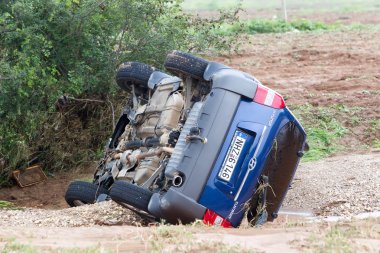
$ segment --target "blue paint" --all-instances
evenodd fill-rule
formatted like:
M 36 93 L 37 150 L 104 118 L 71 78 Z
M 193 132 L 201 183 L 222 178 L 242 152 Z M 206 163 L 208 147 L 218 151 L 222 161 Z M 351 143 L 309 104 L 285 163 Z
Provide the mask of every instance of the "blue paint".
M 276 109 L 246 100 L 242 100 L 236 113 L 220 153 L 202 194 L 198 202 L 207 208 L 230 221 L 233 226 L 238 227 L 244 215 L 244 204 L 249 201 L 256 189 L 256 187 L 275 138 L 280 129 L 287 123 L 291 121 L 296 123 L 301 132 L 306 135 L 303 129 L 288 108 L 280 109 Z M 222 166 L 234 136 L 242 132 L 246 141 L 239 158 L 234 171 L 229 182 L 220 178 L 218 174 Z M 249 165 L 250 161 L 251 164 L 249 171 Z

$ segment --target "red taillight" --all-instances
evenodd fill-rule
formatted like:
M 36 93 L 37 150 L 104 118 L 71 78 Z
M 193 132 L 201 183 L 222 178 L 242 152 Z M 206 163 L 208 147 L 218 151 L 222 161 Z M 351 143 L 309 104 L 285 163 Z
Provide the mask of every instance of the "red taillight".
M 258 85 L 257 90 L 255 96 L 253 100 L 258 103 L 269 106 L 274 108 L 281 109 L 285 107 L 285 103 L 283 97 L 279 94 L 273 90 L 266 87 L 262 85 Z
M 227 228 L 231 228 L 232 226 L 230 222 L 225 219 L 214 212 L 212 211 L 207 209 L 203 219 L 203 222 L 207 225 L 221 226 Z

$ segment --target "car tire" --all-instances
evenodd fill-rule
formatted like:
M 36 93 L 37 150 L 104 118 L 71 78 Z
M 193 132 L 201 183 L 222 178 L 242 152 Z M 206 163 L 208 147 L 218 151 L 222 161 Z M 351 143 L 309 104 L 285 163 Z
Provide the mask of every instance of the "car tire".
M 206 68 L 209 62 L 207 60 L 191 55 L 191 54 L 175 50 L 167 55 L 164 65 L 167 70 L 172 73 L 176 75 L 183 75 L 186 77 L 191 77 L 199 80 L 203 80 L 203 76 Z
M 100 194 L 109 194 L 109 191 L 101 186 L 92 183 L 80 181 L 75 181 L 71 183 L 70 184 L 65 194 L 65 199 L 66 201 L 71 207 L 78 206 L 86 204 L 94 204 L 97 198 Z
M 145 92 L 148 88 L 148 81 L 151 75 L 156 69 L 150 65 L 138 62 L 123 62 L 119 67 L 116 74 L 116 82 L 120 88 L 126 91 L 131 91 L 133 83 L 137 92 Z
M 119 204 L 124 205 L 131 206 L 138 209 L 143 211 L 149 213 L 148 209 L 148 205 L 150 200 L 153 193 L 147 189 L 143 188 L 131 183 L 123 181 L 116 181 L 112 186 L 110 191 L 110 195 L 111 199 Z

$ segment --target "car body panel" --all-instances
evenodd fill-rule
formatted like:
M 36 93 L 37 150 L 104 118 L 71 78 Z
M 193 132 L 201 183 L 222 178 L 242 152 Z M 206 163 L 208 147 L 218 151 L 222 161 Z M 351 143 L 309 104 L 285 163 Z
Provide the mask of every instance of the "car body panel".
M 250 200 L 256 188 L 271 149 L 273 142 L 279 131 L 285 124 L 291 121 L 295 121 L 295 119 L 288 109 L 275 109 L 252 102 L 246 100 L 242 100 L 224 144 L 199 201 L 199 203 L 230 221 L 233 226 L 238 226 L 245 212 L 244 208 L 246 203 Z M 219 171 L 226 156 L 236 129 L 238 129 L 255 135 L 255 139 L 245 154 L 244 160 L 239 168 L 235 169 L 232 182 L 226 182 L 218 176 Z M 248 165 L 251 161 L 251 166 Z
M 267 194 L 273 203 L 268 203 L 270 214 L 267 220 L 274 220 L 290 184 L 305 146 L 306 134 L 304 130 L 297 120 L 286 106 L 282 97 L 277 93 L 264 86 L 251 76 L 220 64 L 210 63 L 205 73 L 205 80 L 213 81 L 213 88 L 205 100 L 198 119 L 198 125 L 201 137 L 208 140 L 207 142 L 191 141 L 185 145 L 183 157 L 177 168 L 172 168 L 164 173 L 169 179 L 171 175 L 180 174 L 183 178 L 183 183 L 178 186 L 171 186 L 168 191 L 154 193 L 148 208 L 151 213 L 172 223 L 187 223 L 207 216 L 211 221 L 205 223 L 237 227 L 241 222 L 247 210 L 247 204 L 253 204 L 252 208 L 256 208 L 254 201 L 258 198 L 257 188 L 262 176 L 268 176 L 270 185 L 279 183 L 280 187 L 272 186 L 279 194 Z M 271 96 L 268 103 L 265 98 L 261 104 L 259 100 L 255 102 L 255 95 L 259 90 L 263 96 Z M 276 161 L 277 157 L 287 165 L 283 168 Z M 276 153 L 277 143 L 281 149 L 281 154 Z M 275 107 L 273 102 L 275 98 L 279 103 Z M 192 208 L 197 211 L 192 214 Z

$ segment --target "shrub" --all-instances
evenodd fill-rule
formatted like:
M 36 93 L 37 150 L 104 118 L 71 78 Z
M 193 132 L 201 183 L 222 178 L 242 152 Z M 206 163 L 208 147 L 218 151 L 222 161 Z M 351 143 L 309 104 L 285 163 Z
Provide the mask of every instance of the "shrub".
M 104 1 L 82 0 L 15 0 L 0 2 L 0 177 L 8 174 L 11 169 L 25 165 L 28 160 L 41 153 L 46 157 L 57 154 L 48 149 L 53 143 L 52 137 L 45 134 L 62 131 L 62 127 L 69 128 L 73 124 L 67 119 L 60 125 L 54 123 L 59 116 L 55 113 L 54 103 L 60 95 L 67 94 L 77 97 L 95 97 L 105 102 L 100 106 L 88 106 L 92 103 L 83 103 L 75 112 L 82 124 L 81 129 L 85 129 L 89 125 L 97 126 L 96 122 L 84 123 L 90 117 L 99 120 L 104 109 L 109 107 L 109 102 L 116 93 L 116 87 L 113 82 L 114 70 L 121 62 L 130 60 L 145 62 L 159 66 L 168 52 L 174 49 L 191 50 L 195 52 L 209 48 L 221 49 L 230 47 L 232 41 L 221 37 L 216 31 L 222 22 L 228 21 L 232 24 L 237 20 L 235 10 L 224 13 L 217 20 L 205 20 L 183 13 L 180 5 L 181 1 L 163 0 L 114 0 Z M 49 169 L 74 165 L 68 161 L 62 163 L 63 157 L 69 157 L 78 151 L 75 146 L 49 165 Z M 98 149 L 104 135 L 92 136 L 93 140 L 83 140 L 85 148 L 93 151 Z M 111 123 L 102 122 L 102 130 L 109 128 Z

